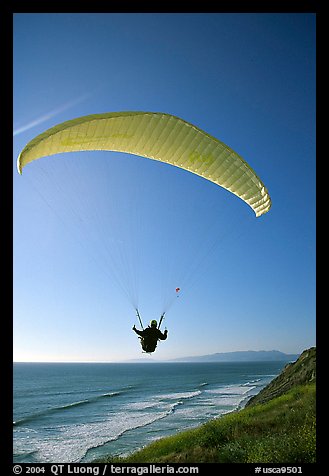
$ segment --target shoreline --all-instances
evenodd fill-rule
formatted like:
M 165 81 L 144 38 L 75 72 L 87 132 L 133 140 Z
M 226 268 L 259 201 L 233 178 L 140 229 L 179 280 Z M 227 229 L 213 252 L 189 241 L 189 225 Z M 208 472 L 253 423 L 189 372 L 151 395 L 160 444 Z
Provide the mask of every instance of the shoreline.
M 149 444 L 154 438 L 162 438 L 203 424 L 226 414 L 241 410 L 255 394 L 259 392 L 285 365 L 285 361 L 279 363 L 275 362 L 221 363 L 179 363 L 175 365 L 138 366 L 129 364 L 124 373 L 115 365 L 91 367 L 71 364 L 67 366 L 18 366 L 17 381 L 24 392 L 17 393 L 22 411 L 18 407 L 14 417 L 14 427 L 15 463 L 26 462 L 90 462 L 110 454 L 129 454 L 139 447 Z M 29 411 L 23 403 L 29 387 L 41 402 Z M 106 384 L 107 376 L 119 376 L 118 387 L 111 378 L 111 384 Z M 48 389 L 53 387 L 55 381 L 62 384 L 53 395 Z M 52 437 L 59 431 L 59 436 L 51 445 Z M 144 388 L 145 377 L 150 378 L 150 383 Z M 51 429 L 51 433 L 44 431 L 45 425 Z M 84 382 L 90 382 L 89 391 Z M 63 381 L 63 368 L 67 377 Z M 137 375 L 139 383 L 134 382 Z M 65 441 L 72 441 L 66 446 Z
M 161 439 L 176 435 L 183 432 L 197 429 L 208 423 L 222 418 L 227 415 L 237 413 L 244 409 L 250 400 L 260 393 L 263 389 L 267 387 L 276 377 L 280 375 L 280 371 L 278 374 L 274 375 L 269 382 L 265 383 L 259 389 L 255 394 L 247 395 L 237 404 L 235 408 L 223 412 L 214 416 L 213 416 L 201 423 L 196 423 L 195 426 L 189 426 L 185 428 L 180 429 L 176 428 L 173 433 L 165 436 L 161 436 L 153 441 L 161 440 Z M 148 445 L 152 443 L 147 443 L 141 446 L 137 446 L 132 450 L 128 452 L 112 454 L 108 454 L 102 458 L 109 458 L 113 457 L 126 458 L 148 446 Z M 95 450 L 100 447 L 98 446 L 87 449 L 85 456 L 78 462 L 83 463 L 96 463 L 100 461 L 99 457 L 97 458 L 88 459 L 88 452 Z M 124 433 L 131 431 L 131 428 L 122 433 L 119 438 L 123 436 Z M 115 440 L 106 442 L 103 446 L 110 444 Z M 152 422 L 140 428 L 154 424 L 156 422 Z M 243 384 L 235 384 L 238 385 L 246 385 L 252 382 L 247 382 Z M 250 391 L 252 391 L 258 386 L 254 386 Z M 249 391 L 245 392 L 249 394 Z M 162 417 L 165 418 L 166 416 Z

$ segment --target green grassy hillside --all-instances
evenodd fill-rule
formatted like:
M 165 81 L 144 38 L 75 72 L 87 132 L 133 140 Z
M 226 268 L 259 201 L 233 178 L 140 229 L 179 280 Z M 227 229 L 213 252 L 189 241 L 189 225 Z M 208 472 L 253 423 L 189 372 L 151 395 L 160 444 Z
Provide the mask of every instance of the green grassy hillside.
M 160 439 L 125 458 L 109 457 L 102 462 L 153 463 L 246 463 L 288 463 L 292 464 L 316 462 L 315 405 L 315 349 L 310 349 L 303 353 L 294 364 L 289 364 L 274 381 L 265 388 L 270 388 L 269 393 L 263 392 L 263 401 L 254 399 L 252 403 L 242 410 L 228 414 L 194 429 L 178 433 L 173 436 Z
M 255 396 L 248 401 L 247 406 L 254 405 L 258 403 L 264 403 L 274 398 L 283 394 L 293 387 L 313 382 L 315 384 L 316 376 L 316 348 L 314 347 L 304 351 L 299 357 L 296 362 L 287 364 L 279 375 Z

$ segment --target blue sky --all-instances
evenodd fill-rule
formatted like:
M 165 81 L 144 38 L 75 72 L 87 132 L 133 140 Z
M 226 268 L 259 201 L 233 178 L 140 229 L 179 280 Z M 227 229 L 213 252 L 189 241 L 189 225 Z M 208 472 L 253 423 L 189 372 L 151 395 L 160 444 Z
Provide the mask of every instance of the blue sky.
M 155 358 L 162 360 L 183 356 L 240 350 L 278 350 L 295 353 L 315 344 L 315 15 L 298 13 L 168 14 L 14 14 L 14 361 L 114 361 L 143 357 L 137 337 L 131 330 L 136 321 L 134 307 L 137 303 L 144 321 L 159 317 L 166 304 L 170 303 L 164 324 L 169 330 L 168 341 L 159 344 Z M 251 209 L 241 200 L 212 183 L 185 171 L 146 159 L 112 152 L 69 154 L 42 159 L 26 167 L 21 177 L 16 170 L 16 157 L 28 141 L 48 128 L 65 120 L 88 114 L 126 110 L 167 112 L 185 119 L 226 143 L 245 159 L 263 180 L 272 198 L 272 209 L 265 215 L 256 219 Z M 181 287 L 179 297 L 175 293 L 175 287 Z

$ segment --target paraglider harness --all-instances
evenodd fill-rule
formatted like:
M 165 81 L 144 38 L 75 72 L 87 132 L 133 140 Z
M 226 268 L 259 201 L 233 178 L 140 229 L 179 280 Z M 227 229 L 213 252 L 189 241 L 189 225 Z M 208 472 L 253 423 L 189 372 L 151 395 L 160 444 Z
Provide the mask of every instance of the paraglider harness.
M 155 351 L 157 344 L 157 340 L 156 342 L 151 344 L 148 339 L 143 336 L 139 336 L 141 343 L 142 348 L 145 353 L 152 353 Z M 144 330 L 143 324 L 139 313 L 138 309 L 136 309 L 136 314 L 139 320 L 142 330 Z M 159 325 L 158 323 L 157 329 L 160 329 L 161 324 L 164 318 L 165 313 L 163 313 L 160 318 Z

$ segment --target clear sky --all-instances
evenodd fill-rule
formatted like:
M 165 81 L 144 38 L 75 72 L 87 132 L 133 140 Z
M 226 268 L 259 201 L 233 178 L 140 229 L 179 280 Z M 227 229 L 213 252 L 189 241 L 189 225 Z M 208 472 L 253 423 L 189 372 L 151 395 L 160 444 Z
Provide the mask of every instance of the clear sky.
M 14 361 L 113 361 L 145 357 L 131 328 L 137 321 L 133 307 L 138 306 L 145 325 L 167 309 L 164 325 L 169 329 L 168 340 L 160 343 L 154 358 L 162 360 L 178 357 L 241 350 L 277 350 L 295 354 L 315 344 L 315 39 L 315 14 L 290 13 L 130 14 L 43 14 L 14 14 Z M 234 195 L 203 179 L 183 170 L 143 158 L 112 152 L 91 152 L 58 155 L 29 164 L 20 177 L 16 169 L 17 156 L 28 141 L 51 126 L 82 115 L 126 110 L 164 112 L 178 116 L 206 131 L 233 148 L 250 164 L 268 188 L 272 201 L 272 209 L 257 219 L 249 207 Z

